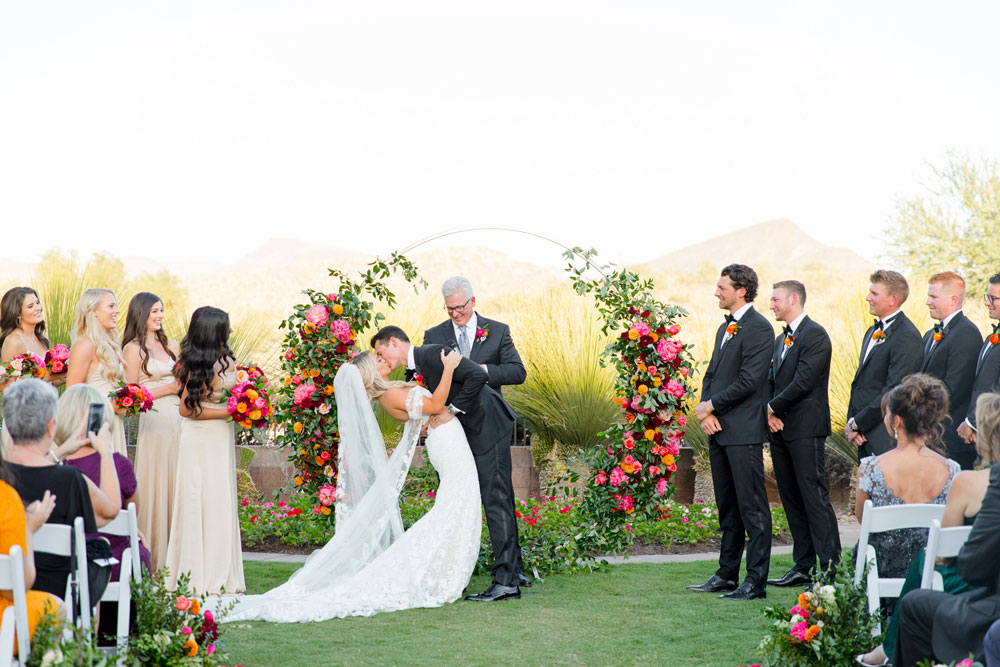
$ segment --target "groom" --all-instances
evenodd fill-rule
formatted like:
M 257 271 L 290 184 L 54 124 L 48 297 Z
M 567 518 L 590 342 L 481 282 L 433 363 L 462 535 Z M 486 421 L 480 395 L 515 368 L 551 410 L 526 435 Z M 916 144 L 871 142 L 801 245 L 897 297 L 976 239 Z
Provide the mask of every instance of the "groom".
M 477 364 L 464 357 L 453 375 L 451 388 L 447 400 L 449 412 L 458 418 L 465 432 L 476 463 L 482 500 L 494 556 L 493 583 L 484 593 L 466 596 L 467 601 L 495 601 L 520 597 L 520 552 L 513 498 L 509 490 L 511 469 L 509 444 L 511 440 L 516 414 L 497 392 L 487 386 L 487 373 Z M 445 348 L 440 345 L 412 346 L 405 332 L 399 327 L 385 326 L 371 338 L 371 346 L 392 370 L 404 365 L 409 370 L 419 368 L 427 387 L 432 391 L 438 386 L 443 370 L 440 353 Z

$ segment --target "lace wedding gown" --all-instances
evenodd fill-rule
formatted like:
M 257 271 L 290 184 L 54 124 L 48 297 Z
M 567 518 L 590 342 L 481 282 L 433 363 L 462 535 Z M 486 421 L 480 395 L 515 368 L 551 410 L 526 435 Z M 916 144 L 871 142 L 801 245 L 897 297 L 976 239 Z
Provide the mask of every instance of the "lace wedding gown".
M 337 617 L 360 616 L 412 608 L 441 606 L 459 599 L 471 576 L 480 550 L 481 506 L 475 463 L 464 432 L 457 418 L 429 431 L 425 449 L 441 480 L 433 508 L 403 533 L 397 500 L 425 418 L 422 414 L 422 400 L 430 394 L 420 386 L 409 390 L 406 403 L 409 419 L 400 442 L 387 462 L 379 430 L 355 365 L 344 364 L 335 381 L 341 437 L 335 535 L 327 545 L 311 555 L 302 568 L 284 584 L 262 595 L 241 597 L 224 622 L 251 620 L 282 622 L 315 622 Z M 358 454 L 356 437 L 364 442 L 369 452 Z

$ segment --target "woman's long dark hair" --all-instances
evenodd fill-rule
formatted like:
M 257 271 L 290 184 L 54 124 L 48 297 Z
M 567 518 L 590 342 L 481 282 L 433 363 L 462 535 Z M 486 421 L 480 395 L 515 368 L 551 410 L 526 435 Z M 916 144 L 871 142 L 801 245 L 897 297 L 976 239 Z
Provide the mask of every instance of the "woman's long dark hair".
M 202 413 L 201 400 L 211 394 L 216 373 L 216 365 L 221 362 L 221 371 L 225 372 L 234 360 L 232 351 L 228 345 L 230 326 L 229 316 L 225 311 L 211 306 L 203 306 L 194 311 L 185 337 L 181 343 L 181 352 L 175 367 L 175 376 L 181 383 L 185 391 L 184 404 L 195 416 Z
M 0 300 L 0 347 L 13 331 L 19 328 L 19 322 L 25 299 L 29 294 L 39 298 L 37 293 L 32 287 L 15 287 L 8 290 Z M 35 326 L 34 331 L 35 335 L 47 348 L 51 347 L 51 343 L 44 333 L 45 329 L 44 319 Z
M 138 344 L 141 352 L 141 370 L 149 376 L 148 368 L 149 352 L 146 345 L 148 317 L 153 306 L 157 303 L 162 303 L 162 299 L 150 292 L 140 292 L 133 296 L 129 303 L 122 343 L 122 349 L 134 339 Z M 155 332 L 155 337 L 172 360 L 176 361 L 176 357 L 168 345 L 169 340 L 162 328 Z

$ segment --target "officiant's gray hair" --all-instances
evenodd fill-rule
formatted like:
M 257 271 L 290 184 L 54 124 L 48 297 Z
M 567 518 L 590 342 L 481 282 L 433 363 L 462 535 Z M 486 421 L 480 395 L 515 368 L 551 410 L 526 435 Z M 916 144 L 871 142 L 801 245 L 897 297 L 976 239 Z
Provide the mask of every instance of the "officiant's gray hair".
M 456 276 L 446 280 L 442 286 L 442 295 L 446 298 L 455 294 L 461 291 L 469 299 L 475 296 L 470 282 L 466 277 Z

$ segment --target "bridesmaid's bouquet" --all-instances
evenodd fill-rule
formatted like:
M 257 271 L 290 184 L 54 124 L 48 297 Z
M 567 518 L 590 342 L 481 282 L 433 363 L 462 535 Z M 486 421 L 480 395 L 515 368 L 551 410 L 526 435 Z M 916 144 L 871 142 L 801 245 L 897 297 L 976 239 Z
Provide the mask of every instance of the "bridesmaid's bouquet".
M 17 379 L 24 377 L 42 378 L 46 375 L 47 371 L 45 360 L 41 357 L 37 355 L 28 353 L 14 357 L 8 362 L 3 365 L 7 375 L 12 378 Z
M 126 417 L 130 417 L 147 412 L 153 408 L 153 396 L 151 391 L 144 386 L 132 383 L 119 382 L 117 389 L 113 390 L 108 396 L 116 410 L 123 410 Z
M 57 344 L 46 352 L 44 360 L 49 372 L 53 375 L 64 374 L 67 370 L 67 364 L 70 354 L 69 348 L 63 344 Z
M 268 381 L 262 370 L 257 366 L 237 366 L 237 384 L 228 392 L 227 409 L 233 421 L 239 423 L 244 429 L 259 428 L 265 427 L 273 411 L 268 392 Z

